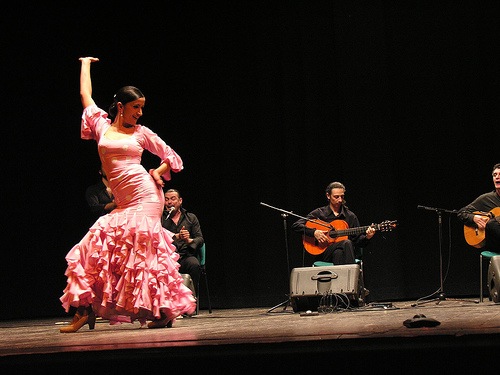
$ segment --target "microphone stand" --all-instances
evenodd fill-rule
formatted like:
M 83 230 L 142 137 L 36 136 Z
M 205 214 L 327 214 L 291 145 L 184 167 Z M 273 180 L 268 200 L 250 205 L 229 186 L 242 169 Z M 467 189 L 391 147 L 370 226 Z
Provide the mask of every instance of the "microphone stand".
M 262 202 L 260 202 L 261 205 L 266 206 L 281 212 L 281 215 L 283 219 L 284 230 L 285 242 L 285 248 L 287 257 L 288 273 L 290 275 L 289 252 L 288 241 L 287 222 L 287 218 L 290 214 L 299 218 L 305 219 L 309 221 L 314 222 L 314 220 L 297 215 L 293 213 L 267 204 Z M 273 307 L 267 311 L 269 313 L 279 307 L 284 306 L 283 311 L 290 305 L 290 297 L 284 301 Z M 329 228 L 326 224 L 325 227 Z M 319 224 L 322 225 L 324 224 Z
M 445 213 L 456 214 L 459 212 L 456 210 L 449 210 L 441 208 L 429 207 L 418 205 L 417 208 L 426 210 L 431 211 L 435 211 L 438 216 L 439 245 L 440 269 L 440 288 L 429 297 L 431 297 L 436 294 L 438 294 L 438 296 L 429 300 L 422 301 L 422 298 L 417 300 L 418 301 L 410 306 L 415 307 L 427 303 L 436 301 L 436 304 L 438 304 L 442 301 L 446 300 L 446 295 L 444 291 L 443 265 L 442 237 L 442 214 Z

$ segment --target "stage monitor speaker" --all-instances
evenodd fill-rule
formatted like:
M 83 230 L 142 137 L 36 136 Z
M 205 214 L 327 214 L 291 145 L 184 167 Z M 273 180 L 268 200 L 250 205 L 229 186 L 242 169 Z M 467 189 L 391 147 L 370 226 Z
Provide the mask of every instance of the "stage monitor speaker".
M 291 273 L 290 280 L 290 292 L 291 304 L 294 312 L 311 310 L 315 311 L 324 304 L 335 304 L 334 299 L 343 299 L 345 304 L 354 306 L 358 306 L 363 302 L 359 299 L 361 284 L 361 279 L 360 266 L 356 264 L 347 264 L 349 265 L 294 268 Z
M 488 287 L 490 299 L 496 303 L 500 302 L 500 256 L 493 256 L 490 260 L 488 271 Z

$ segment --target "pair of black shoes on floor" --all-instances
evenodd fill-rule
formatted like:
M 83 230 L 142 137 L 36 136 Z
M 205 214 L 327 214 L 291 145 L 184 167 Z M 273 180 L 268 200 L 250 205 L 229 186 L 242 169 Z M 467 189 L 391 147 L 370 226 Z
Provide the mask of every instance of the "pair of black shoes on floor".
M 409 328 L 432 327 L 434 327 L 440 325 L 440 322 L 432 318 L 428 318 L 423 314 L 418 314 L 413 317 L 413 319 L 408 319 L 403 322 L 403 325 Z

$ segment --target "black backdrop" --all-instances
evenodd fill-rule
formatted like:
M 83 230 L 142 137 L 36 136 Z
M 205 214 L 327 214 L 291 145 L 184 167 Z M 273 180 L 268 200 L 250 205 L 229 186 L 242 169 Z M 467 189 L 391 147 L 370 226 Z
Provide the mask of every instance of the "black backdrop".
M 492 190 L 491 167 L 500 160 L 496 152 L 499 136 L 497 116 L 499 95 L 499 13 L 495 1 L 248 1 L 165 1 L 161 7 L 144 3 L 133 5 L 84 2 L 57 7 L 49 3 L 16 6 L 2 14 L 3 44 L 2 62 L 3 230 L 1 319 L 64 315 L 59 299 L 65 284 L 65 254 L 85 233 L 90 223 L 84 196 L 85 187 L 96 180 L 98 165 L 95 143 L 79 139 L 81 109 L 78 92 L 80 56 L 93 55 L 102 60 L 92 66 L 95 101 L 106 109 L 118 87 L 129 84 L 140 87 L 148 99 L 142 123 L 152 128 L 184 158 L 185 169 L 165 185 L 182 190 L 186 208 L 199 215 L 207 244 L 207 266 L 213 308 L 271 307 L 287 299 L 290 269 L 312 264 L 309 255 L 303 251 L 300 237 L 290 231 L 293 215 L 284 220 L 280 212 L 261 203 L 305 216 L 310 210 L 327 202 L 323 192 L 328 183 L 337 179 L 347 185 L 347 201 L 363 225 L 398 219 L 396 231 L 378 234 L 364 253 L 365 277 L 371 300 L 415 299 L 434 293 L 440 286 L 440 248 L 443 254 L 444 290 L 448 296 L 476 296 L 479 292 L 478 250 L 465 244 L 463 228 L 452 213 L 442 216 L 442 243 L 439 247 L 438 213 L 416 208 L 420 205 L 451 210 L 460 208 L 481 193 Z M 155 158 L 145 154 L 144 164 L 149 167 L 158 164 Z M 202 308 L 207 304 L 202 290 Z

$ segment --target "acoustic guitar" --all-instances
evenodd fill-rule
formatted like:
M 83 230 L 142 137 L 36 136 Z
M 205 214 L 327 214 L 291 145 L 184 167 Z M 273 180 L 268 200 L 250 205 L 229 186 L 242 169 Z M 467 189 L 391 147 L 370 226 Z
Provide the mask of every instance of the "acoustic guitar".
M 342 241 L 348 239 L 349 234 L 350 235 L 360 234 L 366 232 L 367 229 L 371 227 L 378 231 L 390 231 L 397 226 L 397 221 L 390 221 L 386 220 L 379 224 L 374 224 L 367 226 L 349 228 L 347 223 L 343 220 L 334 220 L 330 223 L 325 222 L 316 218 L 315 220 L 306 222 L 305 227 L 317 229 L 328 233 L 329 241 L 324 244 L 319 244 L 316 238 L 303 235 L 303 245 L 306 251 L 313 255 L 318 255 L 324 252 L 327 247 L 333 243 Z
M 476 248 L 480 248 L 484 247 L 485 243 L 485 230 L 480 228 L 464 225 L 464 234 L 466 242 L 470 245 Z M 500 207 L 497 207 L 488 212 L 476 211 L 472 213 L 476 215 L 487 216 L 493 218 L 500 215 Z

